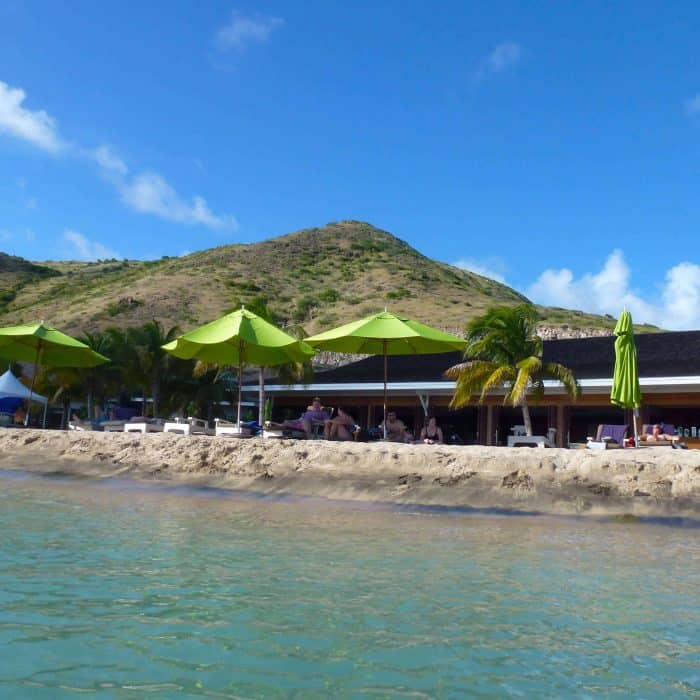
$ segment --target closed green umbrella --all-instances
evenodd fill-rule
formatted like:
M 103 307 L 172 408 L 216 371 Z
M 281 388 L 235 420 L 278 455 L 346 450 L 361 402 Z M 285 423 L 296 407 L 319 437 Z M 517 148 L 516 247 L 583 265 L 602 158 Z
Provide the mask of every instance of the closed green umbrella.
M 42 323 L 0 328 L 0 358 L 17 361 L 34 363 L 35 366 L 43 365 L 51 367 L 73 367 L 88 368 L 109 362 L 108 358 L 96 352 L 85 344 L 72 337 Z M 35 370 L 30 389 L 30 401 L 33 393 Z M 24 422 L 26 426 L 28 419 L 28 412 Z
M 384 430 L 386 435 L 387 390 L 387 355 L 432 354 L 464 349 L 466 341 L 456 336 L 415 321 L 398 316 L 385 310 L 381 312 L 305 339 L 308 344 L 316 348 L 329 351 L 354 354 L 384 355 Z
M 613 380 L 610 399 L 612 403 L 622 408 L 633 409 L 633 417 L 635 440 L 637 445 L 637 419 L 642 399 L 639 380 L 636 346 L 634 340 L 632 318 L 630 312 L 626 310 L 621 315 L 614 330 L 616 336 L 615 345 L 615 362 Z
M 237 420 L 240 427 L 241 413 L 241 378 L 243 365 L 247 363 L 263 366 L 272 366 L 294 362 L 304 362 L 311 358 L 315 351 L 307 344 L 296 339 L 262 318 L 244 308 L 242 308 L 180 336 L 175 340 L 163 346 L 166 351 L 182 359 L 196 359 L 204 362 L 222 365 L 238 365 L 238 399 Z

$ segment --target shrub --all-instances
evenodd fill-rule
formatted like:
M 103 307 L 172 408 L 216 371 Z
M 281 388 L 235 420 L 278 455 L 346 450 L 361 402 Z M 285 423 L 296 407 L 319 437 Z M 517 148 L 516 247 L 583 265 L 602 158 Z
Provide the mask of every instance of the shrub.
M 413 296 L 411 291 L 405 288 L 401 287 L 386 293 L 386 299 L 397 300 Z
M 319 305 L 317 298 L 306 296 L 300 298 L 297 302 L 296 309 L 294 313 L 294 320 L 298 322 L 309 318 L 311 311 Z
M 324 302 L 331 303 L 335 302 L 340 300 L 341 296 L 337 290 L 329 288 L 319 294 L 319 300 Z

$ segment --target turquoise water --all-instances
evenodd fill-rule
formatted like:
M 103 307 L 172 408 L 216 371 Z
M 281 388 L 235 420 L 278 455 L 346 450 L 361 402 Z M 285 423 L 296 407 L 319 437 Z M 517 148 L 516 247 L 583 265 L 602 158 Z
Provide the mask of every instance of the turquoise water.
M 231 493 L 84 480 L 54 479 L 0 472 L 0 698 L 122 698 L 529 697 L 700 697 L 700 528 L 669 525 L 392 508 L 305 500 L 262 500 Z

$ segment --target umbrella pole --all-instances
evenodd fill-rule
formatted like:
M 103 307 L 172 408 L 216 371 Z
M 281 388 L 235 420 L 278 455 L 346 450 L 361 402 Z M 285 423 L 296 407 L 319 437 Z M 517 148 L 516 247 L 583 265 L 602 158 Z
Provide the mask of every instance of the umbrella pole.
M 264 375 L 264 370 L 263 366 L 259 366 L 259 395 L 258 399 L 259 403 L 258 419 L 258 423 L 260 426 L 264 425 L 264 408 L 265 398 Z
M 238 392 L 237 415 L 237 426 L 240 431 L 241 425 L 241 396 L 242 388 L 241 384 L 242 380 L 243 352 L 243 346 L 242 341 L 239 344 L 239 353 L 238 376 Z
M 34 366 L 34 370 L 31 383 L 27 410 L 25 414 L 24 425 L 26 428 L 28 425 L 30 412 L 34 385 L 35 383 L 36 374 L 38 370 L 40 350 L 41 350 L 41 340 L 38 341 L 37 347 Z
M 388 370 L 387 366 L 388 362 L 387 342 L 385 339 L 383 342 L 384 366 L 384 394 L 383 401 L 384 417 L 383 421 L 384 429 L 384 438 L 386 441 L 387 435 L 387 428 L 386 424 L 387 418 L 387 380 Z
M 638 408 L 633 408 L 633 421 L 634 439 L 634 443 L 635 447 L 639 447 L 639 428 L 638 428 L 640 412 Z

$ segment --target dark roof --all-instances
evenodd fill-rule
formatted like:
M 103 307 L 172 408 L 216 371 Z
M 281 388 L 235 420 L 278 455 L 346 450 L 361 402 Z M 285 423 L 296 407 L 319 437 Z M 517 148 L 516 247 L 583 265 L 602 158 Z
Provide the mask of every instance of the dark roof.
M 683 331 L 639 334 L 635 336 L 639 371 L 640 375 L 646 377 L 679 376 L 700 375 L 700 331 Z M 580 379 L 612 376 L 614 363 L 614 336 L 559 340 L 545 342 L 543 359 L 548 362 L 558 362 L 572 368 Z
M 645 377 L 664 376 L 684 376 L 700 374 L 700 331 L 684 331 L 641 334 L 635 336 L 640 375 Z M 579 379 L 612 377 L 614 361 L 614 336 L 544 341 L 543 359 L 547 362 L 558 362 L 572 369 Z M 390 356 L 388 360 L 388 377 L 391 382 L 424 381 L 439 381 L 445 379 L 442 375 L 445 369 L 461 361 L 461 354 L 457 352 L 430 355 Z M 353 363 L 315 374 L 313 383 L 353 383 L 383 381 L 383 356 L 372 356 Z

